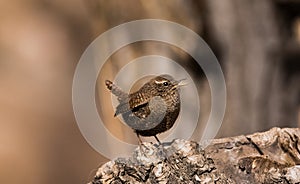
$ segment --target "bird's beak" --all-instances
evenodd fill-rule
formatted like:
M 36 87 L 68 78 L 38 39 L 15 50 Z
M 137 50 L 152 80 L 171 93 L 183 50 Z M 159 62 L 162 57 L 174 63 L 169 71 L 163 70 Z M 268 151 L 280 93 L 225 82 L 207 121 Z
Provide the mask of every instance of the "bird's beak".
M 180 86 L 184 86 L 188 84 L 186 81 L 188 79 L 185 78 L 183 79 L 181 79 L 177 81 L 175 81 L 175 84 L 173 88 L 177 88 L 175 89 L 182 87 Z
M 188 84 L 187 80 L 186 82 L 187 79 L 185 78 L 180 80 L 179 80 L 177 84 L 178 87 L 184 86 Z

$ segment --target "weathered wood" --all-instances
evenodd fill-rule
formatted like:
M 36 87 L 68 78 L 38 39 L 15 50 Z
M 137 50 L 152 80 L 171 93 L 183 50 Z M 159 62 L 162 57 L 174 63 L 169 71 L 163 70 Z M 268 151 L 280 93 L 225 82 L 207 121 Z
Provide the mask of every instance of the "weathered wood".
M 295 183 L 300 182 L 300 167 L 296 165 L 300 164 L 300 154 L 299 150 L 300 146 L 299 142 L 300 130 L 296 129 L 286 128 L 282 129 L 278 128 L 274 128 L 266 132 L 260 133 L 243 136 L 245 135 L 230 138 L 218 139 L 214 140 L 205 150 L 206 154 L 213 159 L 214 162 L 219 171 L 238 183 Z
M 274 128 L 266 132 L 227 138 L 213 140 L 210 145 L 203 149 L 201 145 L 195 142 L 177 139 L 169 143 L 164 143 L 161 145 L 150 143 L 145 143 L 137 148 L 130 158 L 121 158 L 108 162 L 99 168 L 94 179 L 90 184 L 109 183 L 300 183 L 300 166 L 296 165 L 300 164 L 300 142 L 299 144 L 300 129 L 284 128 L 284 129 Z

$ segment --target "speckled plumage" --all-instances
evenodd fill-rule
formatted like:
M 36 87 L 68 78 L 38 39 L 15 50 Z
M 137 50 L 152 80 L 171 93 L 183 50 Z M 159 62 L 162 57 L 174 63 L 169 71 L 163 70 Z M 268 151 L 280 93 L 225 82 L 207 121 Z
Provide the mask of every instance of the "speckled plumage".
M 175 81 L 170 75 L 161 75 L 151 79 L 148 83 L 147 81 L 139 90 L 133 93 L 128 94 L 123 91 L 117 86 L 108 80 L 105 81 L 107 88 L 118 98 L 119 104 L 116 109 L 115 116 L 121 114 L 123 118 L 127 125 L 134 129 L 138 136 L 154 136 L 158 140 L 156 136 L 158 134 L 166 131 L 170 129 L 174 124 L 179 114 L 180 108 L 179 81 Z

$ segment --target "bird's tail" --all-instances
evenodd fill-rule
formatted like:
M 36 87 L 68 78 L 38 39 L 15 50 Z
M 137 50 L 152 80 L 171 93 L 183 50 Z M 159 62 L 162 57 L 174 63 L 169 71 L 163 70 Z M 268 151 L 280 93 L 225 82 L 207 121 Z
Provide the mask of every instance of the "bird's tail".
M 105 83 L 107 87 L 112 93 L 113 94 L 117 97 L 119 101 L 124 101 L 124 98 L 125 100 L 128 96 L 129 95 L 120 88 L 112 82 L 108 80 L 106 80 Z

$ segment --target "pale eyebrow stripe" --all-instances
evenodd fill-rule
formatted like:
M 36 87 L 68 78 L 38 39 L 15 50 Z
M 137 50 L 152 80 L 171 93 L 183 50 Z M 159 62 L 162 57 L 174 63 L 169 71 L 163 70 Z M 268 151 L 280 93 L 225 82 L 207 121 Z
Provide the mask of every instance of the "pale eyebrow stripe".
M 165 82 L 169 82 L 166 80 L 160 81 L 156 81 L 155 79 L 155 83 L 157 84 L 161 84 Z

